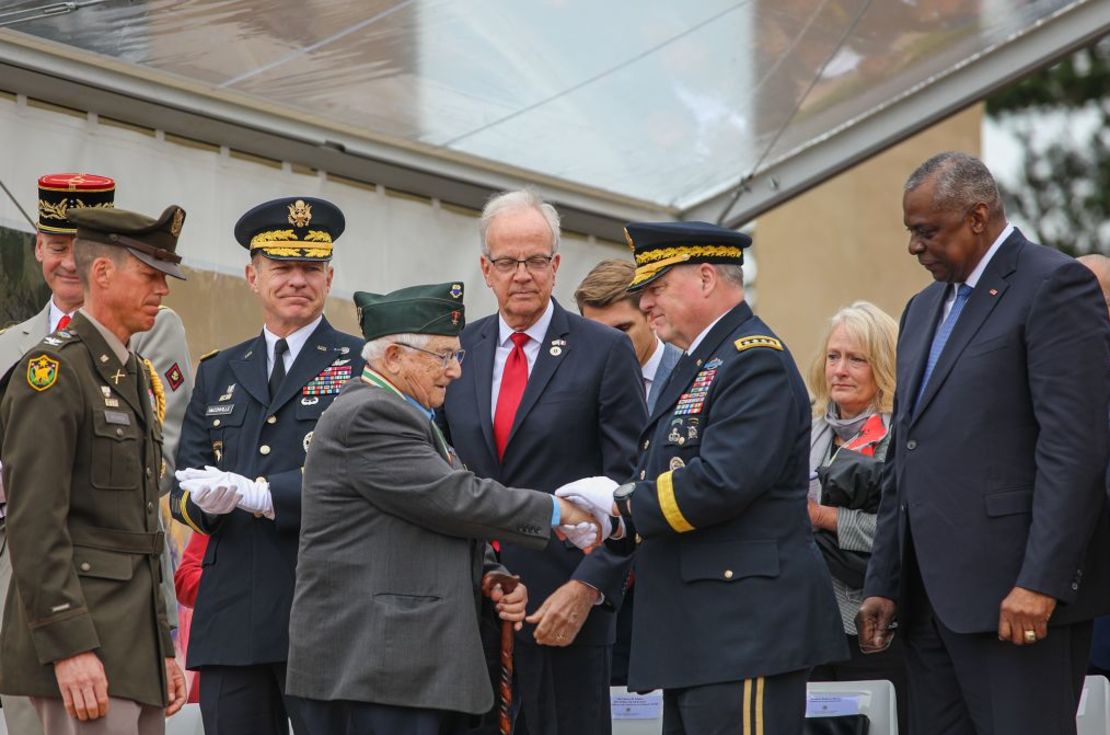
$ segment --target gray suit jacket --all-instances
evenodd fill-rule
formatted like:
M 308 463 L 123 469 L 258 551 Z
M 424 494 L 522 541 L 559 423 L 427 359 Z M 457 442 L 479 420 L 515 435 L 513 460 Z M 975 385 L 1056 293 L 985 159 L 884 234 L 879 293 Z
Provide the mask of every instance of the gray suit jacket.
M 299 552 L 289 631 L 287 693 L 320 700 L 347 700 L 478 714 L 490 710 L 493 698 L 479 635 L 480 582 L 484 573 L 500 570 L 485 539 L 496 538 L 535 549 L 543 549 L 549 537 L 552 503 L 549 494 L 508 488 L 465 470 L 425 415 L 398 395 L 356 379 L 348 383 L 317 423 L 305 462 Z
M 649 414 L 653 412 L 656 400 L 661 393 L 662 388 L 666 385 L 672 372 L 682 355 L 682 351 L 669 343 L 663 343 L 663 355 L 646 397 L 647 408 Z

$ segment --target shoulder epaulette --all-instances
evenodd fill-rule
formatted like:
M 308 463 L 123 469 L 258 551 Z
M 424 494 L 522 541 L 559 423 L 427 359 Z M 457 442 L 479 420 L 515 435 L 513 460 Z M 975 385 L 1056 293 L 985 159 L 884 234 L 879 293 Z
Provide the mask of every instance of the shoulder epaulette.
M 765 347 L 781 351 L 784 349 L 782 343 L 777 339 L 769 336 L 761 335 L 752 335 L 738 339 L 733 343 L 738 352 L 742 352 L 752 348 Z
M 54 348 L 60 348 L 69 343 L 74 342 L 80 342 L 79 334 L 66 330 L 59 330 L 47 335 L 41 340 L 39 344 Z
M 220 353 L 220 349 L 215 349 L 203 355 L 199 358 L 198 362 L 202 362 Z

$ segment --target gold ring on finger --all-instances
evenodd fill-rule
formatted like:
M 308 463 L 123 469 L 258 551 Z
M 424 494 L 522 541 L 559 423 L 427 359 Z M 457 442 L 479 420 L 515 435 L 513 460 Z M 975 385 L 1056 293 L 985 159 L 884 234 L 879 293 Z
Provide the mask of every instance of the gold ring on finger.
M 1033 643 L 1037 641 L 1037 633 L 1033 630 L 1024 630 L 1024 639 L 1026 643 Z

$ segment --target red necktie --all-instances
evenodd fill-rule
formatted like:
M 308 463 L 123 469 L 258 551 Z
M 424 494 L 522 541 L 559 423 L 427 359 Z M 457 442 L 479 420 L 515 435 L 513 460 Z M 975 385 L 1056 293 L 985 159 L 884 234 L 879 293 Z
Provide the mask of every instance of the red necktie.
M 55 331 L 63 330 L 68 326 L 71 321 L 71 317 L 67 314 L 63 314 L 58 323 Z
M 519 404 L 528 380 L 528 366 L 523 347 L 530 339 L 526 333 L 517 332 L 510 335 L 514 346 L 506 361 L 502 375 L 494 416 L 493 431 L 498 458 L 502 459 Z

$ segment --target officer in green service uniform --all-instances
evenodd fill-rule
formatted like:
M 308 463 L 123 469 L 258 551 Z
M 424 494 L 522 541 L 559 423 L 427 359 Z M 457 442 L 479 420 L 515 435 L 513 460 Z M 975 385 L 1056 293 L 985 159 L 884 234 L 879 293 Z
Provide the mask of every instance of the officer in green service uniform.
M 157 220 L 115 208 L 68 210 L 69 219 L 77 225 L 76 262 L 84 293 L 84 305 L 66 328 L 47 336 L 7 374 L 0 407 L 0 456 L 7 499 L 8 534 L 13 572 L 0 637 L 0 693 L 30 696 L 46 733 L 85 733 L 99 717 L 97 733 L 164 733 L 165 715 L 176 713 L 185 700 L 184 678 L 174 659 L 170 630 L 159 586 L 159 558 L 165 544 L 157 522 L 164 402 L 150 363 L 126 348 L 131 335 L 151 328 L 167 290 L 166 275 L 182 278 L 175 246 L 186 213 L 172 205 Z

